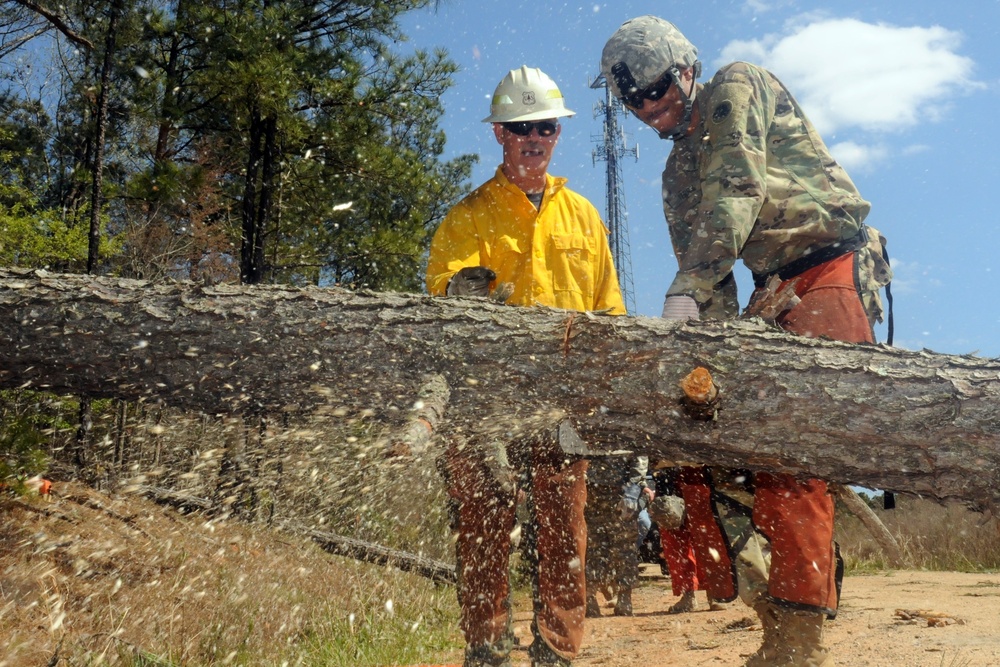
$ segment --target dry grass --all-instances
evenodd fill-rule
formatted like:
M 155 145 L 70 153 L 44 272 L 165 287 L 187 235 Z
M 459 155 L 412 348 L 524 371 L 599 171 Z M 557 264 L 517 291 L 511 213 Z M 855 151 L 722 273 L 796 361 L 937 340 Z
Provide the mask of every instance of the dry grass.
M 447 498 L 431 458 L 391 462 L 374 445 L 385 425 L 406 417 L 405 398 L 396 397 L 377 415 L 367 410 L 332 409 L 329 414 L 294 423 L 196 417 L 156 410 L 134 410 L 123 423 L 111 407 L 97 414 L 88 465 L 81 473 L 72 466 L 72 429 L 47 432 L 56 500 L 6 499 L 0 505 L 0 647 L 0 667 L 58 665 L 407 665 L 461 655 L 454 589 L 438 588 L 420 577 L 330 556 L 311 543 L 292 537 L 294 528 L 314 528 L 451 562 L 453 552 L 446 518 Z M 878 513 L 902 545 L 910 567 L 967 571 L 1000 569 L 1000 537 L 996 523 L 956 505 L 947 506 L 903 496 L 896 511 Z M 855 518 L 844 511 L 838 513 L 837 536 L 851 570 L 889 569 L 873 540 Z M 168 488 L 213 502 L 212 515 L 185 515 L 126 492 L 140 484 Z M 61 481 L 83 475 L 88 485 Z
M 0 660 L 1 667 L 53 664 L 57 656 L 63 665 L 371 665 L 414 664 L 460 653 L 460 644 L 453 588 L 437 588 L 420 577 L 326 555 L 312 544 L 278 531 L 233 520 L 213 520 L 197 514 L 184 515 L 131 494 L 105 495 L 80 484 L 59 483 L 54 501 L 35 498 L 6 499 L 0 509 L 0 636 L 7 648 Z M 996 570 L 1000 544 L 995 522 L 957 505 L 945 505 L 903 496 L 896 511 L 878 513 L 903 546 L 912 568 L 960 570 Z M 843 511 L 838 516 L 838 536 L 851 570 L 886 569 L 880 551 L 857 520 Z M 360 532 L 379 533 L 403 515 L 404 500 L 373 503 L 367 496 L 369 518 L 356 514 Z M 425 536 L 424 541 L 445 552 L 451 545 Z M 414 525 L 400 526 L 400 534 L 414 531 Z
M 450 588 L 439 589 L 417 576 L 328 556 L 311 544 L 236 523 L 181 515 L 134 496 L 110 498 L 80 485 L 60 483 L 56 500 L 4 500 L 0 530 L 0 634 L 7 649 L 0 662 L 4 667 L 55 664 L 56 655 L 69 665 L 115 664 L 138 665 L 254 665 L 275 664 L 376 665 L 441 653 L 457 643 L 454 594 Z
M 310 527 L 442 560 L 453 560 L 444 490 L 431 457 L 389 462 L 373 444 L 386 426 L 405 419 L 406 411 L 386 400 L 382 412 L 336 408 L 312 418 L 259 420 L 209 417 L 103 402 L 95 405 L 94 426 L 83 469 L 76 468 L 72 427 L 48 428 L 44 438 L 57 495 L 53 502 L 8 498 L 0 509 L 0 644 L 0 665 L 170 665 L 275 664 L 370 665 L 411 664 L 458 646 L 457 607 L 452 587 L 437 588 L 424 578 L 333 556 L 292 535 Z M 168 489 L 210 502 L 213 511 L 188 517 L 129 492 L 145 487 Z M 18 394 L 18 412 L 4 408 L 6 418 L 29 413 L 39 396 Z M 48 397 L 49 411 L 73 413 L 75 408 Z
M 908 568 L 968 572 L 1000 570 L 1000 523 L 995 517 L 968 509 L 964 504 L 955 502 L 942 504 L 934 501 L 913 496 L 897 495 L 897 508 L 892 510 L 883 510 L 876 504 L 875 512 L 899 544 Z M 890 569 L 885 556 L 859 520 L 841 507 L 837 516 L 836 537 L 849 570 L 857 571 Z

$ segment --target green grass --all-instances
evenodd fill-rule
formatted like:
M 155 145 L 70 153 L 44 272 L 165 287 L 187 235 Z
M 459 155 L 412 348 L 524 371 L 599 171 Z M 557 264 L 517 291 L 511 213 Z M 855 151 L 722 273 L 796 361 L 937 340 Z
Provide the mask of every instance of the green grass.
M 380 613 L 373 612 L 363 618 L 335 619 L 315 637 L 301 657 L 302 664 L 329 667 L 372 667 L 394 665 L 409 665 L 433 661 L 439 656 L 453 650 L 458 653 L 462 646 L 457 617 L 445 604 L 425 609 L 421 614 L 390 614 L 384 610 Z

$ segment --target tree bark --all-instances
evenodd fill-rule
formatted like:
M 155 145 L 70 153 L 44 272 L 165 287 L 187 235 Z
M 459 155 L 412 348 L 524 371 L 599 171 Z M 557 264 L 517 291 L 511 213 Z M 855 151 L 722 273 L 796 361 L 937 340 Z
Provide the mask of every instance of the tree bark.
M 388 416 L 411 410 L 428 377 L 440 374 L 449 386 L 447 413 L 438 433 L 464 438 L 520 438 L 569 418 L 592 448 L 629 450 L 679 461 L 785 472 L 874 488 L 969 501 L 980 507 L 995 504 L 1000 496 L 1000 361 L 802 338 L 756 322 L 672 322 L 654 318 L 605 316 L 543 308 L 512 308 L 473 298 L 440 298 L 414 294 L 351 292 L 336 288 L 171 284 L 0 269 L 0 388 L 22 387 L 129 400 L 161 400 L 179 407 L 213 413 L 324 410 L 333 419 L 364 410 Z M 709 422 L 687 416 L 677 382 L 698 365 L 708 368 L 721 389 L 718 417 Z
M 242 206 L 242 229 L 240 274 L 242 284 L 253 285 L 261 283 L 263 276 L 263 229 L 257 206 L 257 182 L 262 158 L 263 124 L 259 110 L 255 105 L 250 114 L 250 124 L 248 130 L 249 142 Z
M 382 566 L 390 566 L 426 577 L 439 584 L 454 584 L 457 578 L 454 566 L 444 562 L 390 548 L 377 544 L 314 530 L 307 530 L 306 534 L 327 552 Z
M 105 39 L 105 50 L 100 71 L 100 81 L 95 113 L 95 152 L 92 179 L 90 222 L 88 237 L 87 273 L 94 274 L 98 268 L 101 234 L 101 213 L 103 206 L 103 177 L 105 146 L 108 121 L 108 110 L 110 94 L 111 74 L 116 53 L 116 41 L 118 24 L 122 10 L 121 1 L 117 0 L 110 5 L 107 31 Z

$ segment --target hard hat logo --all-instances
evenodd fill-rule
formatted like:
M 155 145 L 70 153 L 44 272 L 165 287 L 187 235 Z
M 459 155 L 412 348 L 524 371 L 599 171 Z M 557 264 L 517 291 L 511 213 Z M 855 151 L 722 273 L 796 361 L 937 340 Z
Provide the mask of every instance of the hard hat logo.
M 493 96 L 489 115 L 482 122 L 498 123 L 552 119 L 571 116 L 576 113 L 565 107 L 562 94 L 555 82 L 539 69 L 523 66 L 518 69 L 510 71 L 498 85 Z

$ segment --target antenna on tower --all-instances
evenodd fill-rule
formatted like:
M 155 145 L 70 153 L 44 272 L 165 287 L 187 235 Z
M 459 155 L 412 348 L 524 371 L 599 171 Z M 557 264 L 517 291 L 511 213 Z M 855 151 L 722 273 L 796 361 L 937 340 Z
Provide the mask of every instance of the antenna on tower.
M 605 88 L 605 100 L 594 104 L 594 118 L 603 117 L 603 134 L 591 136 L 597 144 L 591 153 L 594 165 L 600 160 L 606 161 L 606 221 L 610 231 L 609 242 L 625 306 L 629 312 L 635 312 L 635 300 L 628 226 L 620 162 L 625 155 L 631 155 L 638 159 L 638 145 L 626 149 L 626 136 L 624 128 L 619 128 L 618 116 L 626 113 L 620 101 L 612 96 L 604 75 L 599 75 L 590 85 L 591 89 Z

